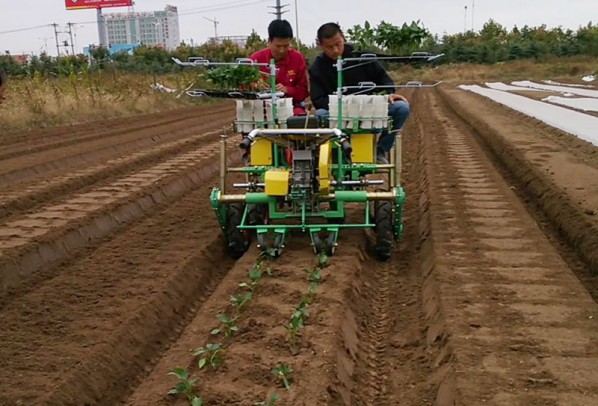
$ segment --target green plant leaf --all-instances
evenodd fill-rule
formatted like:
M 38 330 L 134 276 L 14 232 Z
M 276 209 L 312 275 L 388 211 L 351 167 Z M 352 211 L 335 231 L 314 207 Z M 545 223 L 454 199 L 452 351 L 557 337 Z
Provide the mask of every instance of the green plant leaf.
M 198 363 L 198 367 L 201 369 L 204 368 L 207 362 L 207 359 L 205 358 L 201 358 L 203 359 L 200 359 Z
M 181 367 L 176 367 L 178 368 L 175 368 L 166 375 L 173 375 L 180 379 L 181 380 L 187 380 L 189 377 L 189 373 L 186 369 Z

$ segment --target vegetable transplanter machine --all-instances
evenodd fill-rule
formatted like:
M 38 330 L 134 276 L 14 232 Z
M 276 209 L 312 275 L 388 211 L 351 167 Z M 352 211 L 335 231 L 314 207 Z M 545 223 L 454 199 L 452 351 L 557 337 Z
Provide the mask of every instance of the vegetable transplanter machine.
M 325 119 L 313 116 L 294 116 L 291 100 L 275 90 L 276 67 L 273 60 L 268 64 L 259 64 L 247 59 L 240 59 L 235 62 L 214 62 L 201 58 L 191 58 L 186 63 L 174 58 L 178 65 L 205 69 L 213 77 L 240 77 L 240 70 L 255 70 L 257 75 L 247 75 L 253 80 L 259 77 L 259 67 L 269 67 L 269 89 L 262 91 L 249 91 L 250 85 L 237 82 L 224 89 L 187 89 L 188 96 L 230 98 L 236 101 L 236 120 L 232 123 L 235 133 L 241 134 L 239 147 L 244 150 L 242 163 L 232 167 L 227 165 L 226 134 L 221 137 L 220 166 L 220 184 L 213 187 L 210 197 L 212 207 L 225 237 L 228 253 L 235 258 L 242 257 L 255 237 L 260 249 L 276 256 L 281 254 L 290 233 L 297 230 L 308 234 L 314 253 L 335 254 L 339 235 L 344 228 L 370 228 L 375 240 L 375 254 L 380 261 L 390 259 L 393 243 L 403 235 L 402 215 L 406 194 L 401 185 L 401 133 L 397 131 L 388 164 L 378 164 L 376 160 L 376 138 L 382 130 L 391 130 L 387 96 L 370 94 L 379 87 L 372 83 L 362 83 L 355 87 L 343 86 L 343 71 L 347 62 L 368 63 L 378 57 L 365 55 L 358 58 L 339 59 L 337 63 L 338 85 L 337 93 L 330 96 L 330 117 Z M 422 53 L 404 57 L 384 58 L 411 61 L 432 61 L 439 56 Z M 245 182 L 228 185 L 227 178 L 232 173 L 244 173 Z M 394 87 L 429 88 L 439 84 L 424 85 L 420 81 Z

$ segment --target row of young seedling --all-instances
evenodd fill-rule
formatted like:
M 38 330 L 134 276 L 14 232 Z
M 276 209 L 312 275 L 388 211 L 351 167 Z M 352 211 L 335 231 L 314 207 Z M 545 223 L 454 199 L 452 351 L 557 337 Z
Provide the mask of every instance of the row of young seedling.
M 225 313 L 220 313 L 217 317 L 221 324 L 220 328 L 213 329 L 209 334 L 216 336 L 222 334 L 227 338 L 232 337 L 238 330 L 237 322 L 243 308 L 254 296 L 255 291 L 264 274 L 271 276 L 272 272 L 270 268 L 264 268 L 264 262 L 271 257 L 266 253 L 258 258 L 248 271 L 249 281 L 238 284 L 242 292 L 230 297 L 231 303 L 235 310 L 234 316 L 230 316 Z M 315 297 L 317 288 L 322 282 L 322 269 L 326 267 L 328 258 L 322 253 L 318 258 L 318 264 L 313 268 L 304 270 L 307 274 L 307 279 L 310 283 L 308 291 L 302 298 L 299 306 L 295 308 L 288 323 L 284 326 L 290 336 L 290 352 L 295 355 L 299 354 L 298 339 L 300 329 L 305 328 L 305 323 L 310 315 L 308 307 Z M 203 401 L 196 391 L 197 378 L 192 378 L 188 370 L 180 367 L 172 370 L 168 374 L 179 378 L 179 383 L 167 393 L 172 395 L 185 394 L 191 406 L 203 406 Z M 226 350 L 222 343 L 212 342 L 193 350 L 193 356 L 198 358 L 198 368 L 203 369 L 207 367 L 215 370 L 223 363 Z M 291 375 L 293 371 L 289 365 L 284 362 L 279 362 L 271 371 L 278 383 L 289 391 L 293 380 Z M 275 391 L 266 400 L 257 402 L 254 406 L 275 406 L 280 397 Z
M 296 307 L 291 315 L 289 322 L 284 326 L 289 334 L 290 350 L 293 355 L 297 355 L 299 352 L 298 338 L 300 335 L 300 330 L 305 328 L 307 319 L 311 316 L 308 307 L 313 301 L 316 295 L 316 291 L 318 287 L 322 282 L 322 269 L 328 265 L 328 257 L 324 254 L 318 255 L 318 263 L 314 268 L 302 270 L 307 274 L 307 279 L 310 284 L 307 293 L 302 296 L 300 304 Z M 283 384 L 287 391 L 290 390 L 291 384 L 293 380 L 291 376 L 292 368 L 282 361 L 272 372 L 276 375 L 280 382 Z M 274 403 L 260 403 L 260 405 L 265 405 L 270 406 Z
M 265 274 L 272 276 L 272 270 L 264 266 L 265 261 L 271 257 L 267 253 L 263 253 L 250 268 L 248 272 L 248 280 L 239 284 L 240 292 L 231 296 L 230 301 L 234 309 L 234 314 L 230 315 L 224 313 L 218 314 L 217 318 L 220 323 L 219 327 L 212 330 L 209 334 L 214 337 L 222 335 L 226 338 L 230 338 L 239 330 L 237 323 L 243 309 L 249 301 L 253 299 L 257 287 Z M 203 406 L 203 401 L 197 393 L 197 387 L 198 379 L 192 377 L 187 368 L 177 367 L 167 373 L 179 379 L 178 384 L 172 389 L 168 391 L 168 395 L 185 395 L 191 406 Z M 192 351 L 193 357 L 197 359 L 197 365 L 200 370 L 207 368 L 215 370 L 223 363 L 226 350 L 225 346 L 220 342 L 210 342 Z M 278 399 L 278 395 L 274 393 L 267 401 L 255 403 L 256 405 L 273 406 Z

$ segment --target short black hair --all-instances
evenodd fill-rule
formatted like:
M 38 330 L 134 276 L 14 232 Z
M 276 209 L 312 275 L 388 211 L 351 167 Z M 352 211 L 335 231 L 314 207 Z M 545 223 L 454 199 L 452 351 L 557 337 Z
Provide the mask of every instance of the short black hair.
M 284 38 L 293 39 L 293 32 L 291 24 L 286 20 L 280 20 L 276 19 L 269 24 L 268 29 L 269 40 L 272 40 L 274 38 Z
M 338 34 L 344 35 L 339 24 L 332 22 L 324 24 L 318 29 L 317 34 L 317 40 L 319 44 L 325 39 L 331 38 Z
M 7 81 L 7 75 L 4 69 L 0 68 L 0 87 L 6 83 Z

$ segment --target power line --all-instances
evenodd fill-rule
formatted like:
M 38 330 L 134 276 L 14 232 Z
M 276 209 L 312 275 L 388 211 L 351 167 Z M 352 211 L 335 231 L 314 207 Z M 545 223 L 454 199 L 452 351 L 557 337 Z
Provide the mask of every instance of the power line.
M 44 24 L 46 25 L 42 25 L 36 26 L 23 28 L 10 30 L 4 31 L 0 31 L 0 35 L 2 34 L 6 34 L 31 30 L 42 28 L 50 27 L 53 25 L 51 24 Z

